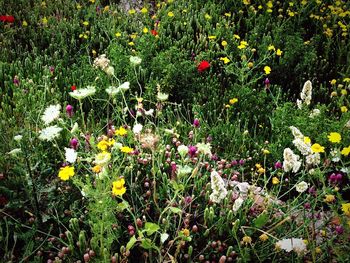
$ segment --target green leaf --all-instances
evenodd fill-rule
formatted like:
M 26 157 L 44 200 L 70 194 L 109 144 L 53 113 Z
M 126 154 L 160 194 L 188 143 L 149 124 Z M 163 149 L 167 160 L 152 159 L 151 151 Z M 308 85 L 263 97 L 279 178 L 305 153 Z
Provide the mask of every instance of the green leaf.
M 166 233 L 162 233 L 160 238 L 161 240 L 162 245 L 168 238 L 169 236 L 170 235 Z
M 170 209 L 169 207 L 170 211 L 176 214 L 182 215 L 180 214 L 182 214 L 182 210 L 176 207 L 170 207 Z
M 144 239 L 143 239 L 141 243 L 141 247 L 143 247 L 145 249 L 149 249 L 153 248 L 153 244 L 151 240 L 147 238 L 146 238 Z
M 122 200 L 122 202 L 118 204 L 117 209 L 118 212 L 120 212 L 128 208 L 129 207 L 129 203 L 128 202 L 124 200 L 123 202 Z
M 256 228 L 260 228 L 265 225 L 268 221 L 269 218 L 267 213 L 262 213 L 254 220 L 254 224 Z
M 129 250 L 132 248 L 137 241 L 136 237 L 134 236 L 132 236 L 126 246 L 126 249 Z
M 147 222 L 145 223 L 145 227 L 144 231 L 146 231 L 147 235 L 151 235 L 155 232 L 161 228 L 157 225 L 157 224 L 149 222 Z

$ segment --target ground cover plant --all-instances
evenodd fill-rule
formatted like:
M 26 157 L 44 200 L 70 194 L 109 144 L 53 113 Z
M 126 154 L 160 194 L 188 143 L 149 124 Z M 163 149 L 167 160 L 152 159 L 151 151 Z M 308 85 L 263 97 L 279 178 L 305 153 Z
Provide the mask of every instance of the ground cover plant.
M 305 0 L 301 1 L 175 1 L 114 1 L 82 0 L 32 1 L 0 2 L 0 125 L 1 129 L 0 190 L 0 262 L 345 262 L 350 259 L 350 187 L 349 183 L 350 121 L 348 93 L 350 88 L 349 45 L 350 4 L 346 1 Z

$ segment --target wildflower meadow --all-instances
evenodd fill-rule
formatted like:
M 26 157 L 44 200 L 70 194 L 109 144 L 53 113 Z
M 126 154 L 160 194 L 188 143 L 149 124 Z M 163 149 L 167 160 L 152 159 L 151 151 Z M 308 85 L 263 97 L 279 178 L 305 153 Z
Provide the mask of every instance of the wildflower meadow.
M 213 0 L 114 1 L 110 0 L 14 0 L 0 2 L 0 262 L 74 263 L 93 262 L 194 262 L 213 263 L 236 262 L 346 262 L 350 261 L 350 40 L 350 2 L 345 0 L 291 0 L 287 1 Z

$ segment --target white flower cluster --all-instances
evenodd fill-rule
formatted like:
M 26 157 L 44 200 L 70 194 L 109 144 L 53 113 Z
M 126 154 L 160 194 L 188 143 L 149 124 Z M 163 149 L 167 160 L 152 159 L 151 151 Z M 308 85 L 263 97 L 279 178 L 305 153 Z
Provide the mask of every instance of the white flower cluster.
M 283 164 L 283 168 L 285 172 L 288 172 L 292 170 L 294 173 L 298 172 L 299 169 L 301 165 L 301 163 L 299 160 L 300 157 L 298 155 L 294 154 L 292 150 L 290 148 L 286 148 L 285 150 L 284 148 L 284 155 L 283 153 L 284 159 Z
M 298 238 L 291 238 L 289 239 L 284 239 L 277 242 L 276 245 L 277 248 L 285 250 L 287 252 L 295 251 L 295 252 L 299 254 L 303 254 L 307 249 L 305 242 L 302 239 Z
M 96 88 L 93 86 L 87 86 L 86 88 L 74 90 L 74 91 L 69 93 L 70 96 L 76 99 L 80 100 L 86 98 L 86 97 L 94 95 L 96 91 Z
M 44 113 L 41 118 L 42 120 L 45 124 L 46 125 L 50 124 L 50 123 L 59 118 L 60 113 L 61 105 L 57 104 L 55 105 L 51 105 L 46 108 L 44 112 Z
M 59 134 L 62 130 L 62 128 L 61 128 L 56 125 L 52 126 L 50 126 L 40 131 L 39 139 L 42 140 L 51 141 L 57 137 L 59 136 Z
M 130 88 L 130 82 L 125 82 L 118 87 L 113 86 L 109 86 L 106 90 L 106 91 L 110 96 L 114 96 L 119 93 L 127 90 Z
M 221 177 L 216 171 L 212 171 L 211 174 L 211 187 L 213 192 L 212 193 L 210 196 L 210 200 L 214 202 L 215 203 L 219 203 L 225 198 L 227 194 L 227 190 L 225 186 L 224 180 Z
M 113 66 L 110 66 L 110 61 L 106 56 L 105 54 L 102 54 L 94 60 L 94 67 L 96 68 L 100 68 L 104 71 L 109 75 L 113 75 L 114 74 L 114 70 Z
M 301 100 L 298 99 L 297 102 L 298 108 L 301 109 L 303 104 L 308 105 L 310 105 L 312 97 L 312 85 L 311 81 L 307 80 L 304 85 L 301 94 L 300 92 L 300 96 Z

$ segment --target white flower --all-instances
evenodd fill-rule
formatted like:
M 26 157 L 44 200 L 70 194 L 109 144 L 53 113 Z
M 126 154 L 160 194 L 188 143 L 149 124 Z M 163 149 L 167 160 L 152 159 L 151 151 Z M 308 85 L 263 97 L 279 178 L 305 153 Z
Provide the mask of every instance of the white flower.
M 216 171 L 212 171 L 211 174 L 211 187 L 213 192 L 212 193 L 210 196 L 210 200 L 216 203 L 219 203 L 225 198 L 227 194 L 227 190 L 226 190 L 224 181 L 221 177 Z
M 40 131 L 39 139 L 42 140 L 51 141 L 55 138 L 59 136 L 59 134 L 62 130 L 62 128 L 61 128 L 56 125 L 52 126 L 50 126 Z
M 109 66 L 103 71 L 105 71 L 107 75 L 110 75 L 108 76 L 114 75 L 114 67 L 113 66 Z
M 345 128 L 348 128 L 349 130 L 350 126 L 350 121 L 349 119 L 345 125 Z
M 134 125 L 133 130 L 134 134 L 139 134 L 142 130 L 143 126 L 142 125 L 137 123 L 137 124 Z
M 23 136 L 21 135 L 16 135 L 15 137 L 14 135 L 14 139 L 16 142 L 20 142 L 22 140 Z
M 177 149 L 181 157 L 183 158 L 188 154 L 188 150 L 189 150 L 187 146 L 183 145 L 179 145 Z
M 297 105 L 298 109 L 302 109 L 302 105 L 303 101 L 298 99 L 297 100 Z
M 79 130 L 79 127 L 77 122 L 75 122 L 70 132 L 73 134 Z
M 160 101 L 164 101 L 168 100 L 169 94 L 158 92 L 157 97 L 158 100 Z
M 97 165 L 99 165 L 103 166 L 107 164 L 111 158 L 111 154 L 107 152 L 100 152 L 102 153 L 98 153 L 95 157 L 95 161 L 93 162 Z
M 154 110 L 155 109 L 151 109 L 147 111 L 145 111 L 145 115 L 148 116 L 153 116 Z
M 70 148 L 65 148 L 65 157 L 66 161 L 70 163 L 74 163 L 76 161 L 77 157 L 77 153 L 74 149 Z
M 212 154 L 211 151 L 211 147 L 210 143 L 197 143 L 197 145 L 196 146 L 199 152 L 205 154 L 203 155 L 208 155 L 210 158 Z
M 86 97 L 94 95 L 96 92 L 96 88 L 93 86 L 87 86 L 86 88 L 74 90 L 74 91 L 69 93 L 70 96 L 74 98 L 79 100 L 82 99 L 86 98 Z
M 45 109 L 44 113 L 41 118 L 43 122 L 47 125 L 49 124 L 59 117 L 60 113 L 61 106 L 58 104 L 56 105 L 51 105 Z
M 233 205 L 233 212 L 237 212 L 242 205 L 244 201 L 244 199 L 240 197 L 236 199 Z
M 118 89 L 122 90 L 120 91 L 125 91 L 129 89 L 130 87 L 130 82 L 125 82 L 119 86 Z
M 301 193 L 305 192 L 308 188 L 308 183 L 307 183 L 304 181 L 301 182 L 297 184 L 296 185 L 296 190 L 300 193 Z
M 131 56 L 130 59 L 130 63 L 135 66 L 141 64 L 142 60 L 140 57 L 135 56 Z
M 320 113 L 321 113 L 319 109 L 313 109 L 309 116 L 311 118 L 318 117 L 316 116 L 320 115 Z
M 311 144 L 309 143 L 305 143 L 304 140 L 305 139 L 297 138 L 294 141 L 293 139 L 293 143 L 300 152 L 303 155 L 307 155 L 311 153 L 312 152 L 311 149 Z
M 318 153 L 314 153 L 312 154 L 311 154 L 307 156 L 306 157 L 306 163 L 309 165 L 314 166 L 319 164 L 320 162 L 320 154 Z
M 101 68 L 102 70 L 106 70 L 109 66 L 110 60 L 105 56 L 107 55 L 103 54 L 101 55 L 94 60 L 94 67 L 97 68 Z
M 289 148 L 285 148 L 283 156 L 284 156 L 283 167 L 285 172 L 288 172 L 292 170 L 295 174 L 298 171 L 301 165 L 301 163 L 302 162 L 298 161 L 300 157 L 298 155 L 294 154 L 292 150 Z
M 294 137 L 294 138 L 298 138 L 303 139 L 304 137 L 304 136 L 297 127 L 293 126 L 288 127 L 290 128 Z
M 298 253 L 299 254 L 301 254 L 307 250 L 306 245 L 304 241 L 302 239 L 298 238 L 293 238 L 289 239 L 285 239 L 281 240 L 276 243 L 276 247 L 277 247 L 286 251 L 287 252 L 291 252 L 292 250 Z
M 330 154 L 332 157 L 332 161 L 335 162 L 339 162 L 341 158 L 340 159 L 341 155 L 341 154 L 339 150 L 338 149 L 334 149 L 332 150 L 331 150 Z
M 311 80 L 310 82 L 309 80 L 305 82 L 301 93 L 300 95 L 301 99 L 305 102 L 306 105 L 309 105 L 311 103 L 312 93 L 312 85 Z
M 14 149 L 9 152 L 6 153 L 13 156 L 15 156 L 19 153 L 21 152 L 21 148 L 16 148 Z
M 187 165 L 183 166 L 184 165 L 178 165 L 177 168 L 177 172 L 178 176 L 187 175 L 191 173 L 192 172 L 192 168 L 191 167 Z

